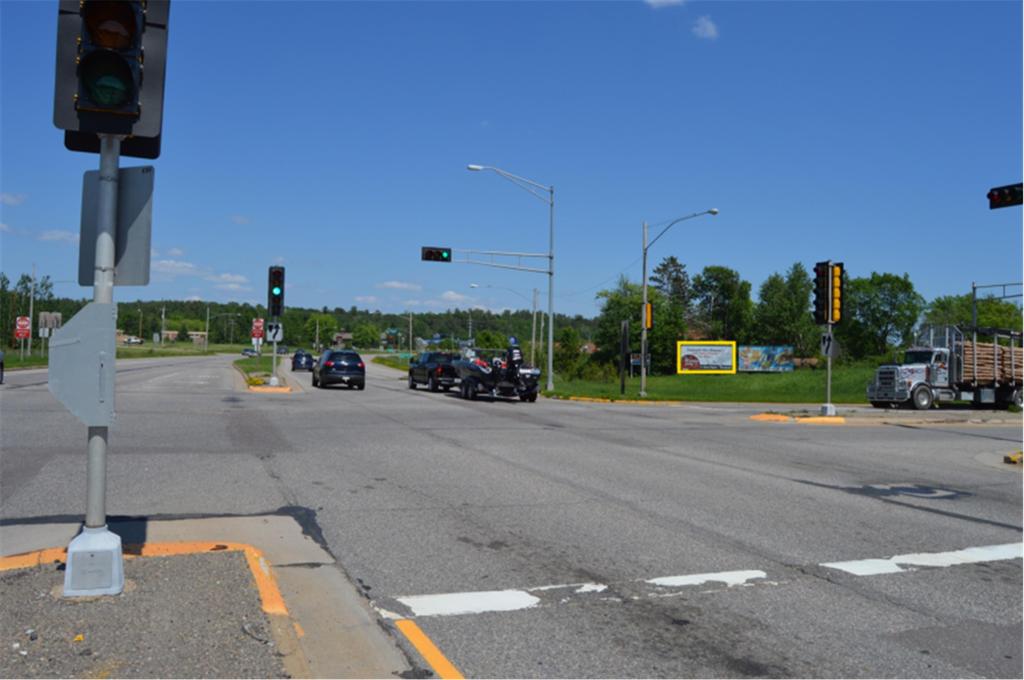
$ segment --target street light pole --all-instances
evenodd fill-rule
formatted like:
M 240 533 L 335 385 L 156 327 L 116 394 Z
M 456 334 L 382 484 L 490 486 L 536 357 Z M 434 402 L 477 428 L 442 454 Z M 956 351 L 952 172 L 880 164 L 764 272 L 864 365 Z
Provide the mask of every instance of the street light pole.
M 541 200 L 547 203 L 549 207 L 549 251 L 548 255 L 549 265 L 547 273 L 549 277 L 548 294 L 548 318 L 547 378 L 546 389 L 550 391 L 554 389 L 553 378 L 553 339 L 554 323 L 553 290 L 554 268 L 554 237 L 555 223 L 554 214 L 555 198 L 554 194 L 555 190 L 554 185 L 544 185 L 526 178 L 518 176 L 496 167 L 471 164 L 466 167 L 471 171 L 490 170 L 511 181 Z
M 641 312 L 641 378 L 640 397 L 646 396 L 647 368 L 647 328 L 646 321 L 648 285 L 647 278 L 647 259 L 648 249 L 673 226 L 680 222 L 707 214 L 714 216 L 720 213 L 718 209 L 714 208 L 682 217 L 672 221 L 648 244 L 648 225 L 646 221 L 642 224 L 643 236 L 643 263 L 642 268 L 643 286 L 643 306 Z

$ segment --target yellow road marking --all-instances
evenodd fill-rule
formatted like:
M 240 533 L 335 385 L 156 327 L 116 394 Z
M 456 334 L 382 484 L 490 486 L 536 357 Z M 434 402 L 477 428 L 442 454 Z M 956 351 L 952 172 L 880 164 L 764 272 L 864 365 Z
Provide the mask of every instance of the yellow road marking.
M 1018 465 L 1022 464 L 1022 452 L 1017 452 L 1004 456 L 1004 463 Z
M 762 413 L 750 416 L 750 419 L 755 421 L 772 422 L 789 422 L 793 419 L 791 417 L 779 414 Z
M 396 627 L 405 635 L 438 676 L 444 680 L 462 680 L 464 677 L 423 632 L 414 621 L 407 619 L 400 619 L 395 622 Z

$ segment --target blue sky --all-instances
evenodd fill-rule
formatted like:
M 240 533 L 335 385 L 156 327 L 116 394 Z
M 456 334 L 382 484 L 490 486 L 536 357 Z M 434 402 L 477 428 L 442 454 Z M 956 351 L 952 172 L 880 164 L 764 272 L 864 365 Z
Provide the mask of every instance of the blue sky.
M 467 172 L 467 163 L 495 166 L 556 188 L 556 311 L 593 316 L 598 308 L 593 295 L 623 273 L 640 281 L 641 221 L 659 223 L 716 206 L 722 213 L 678 224 L 651 249 L 652 265 L 674 254 L 694 273 L 711 264 L 733 267 L 757 289 L 767 276 L 798 261 L 843 260 L 852 276 L 906 271 L 925 297 L 969 292 L 971 284 L 1022 280 L 1021 208 L 988 210 L 986 191 L 1022 179 L 1021 2 L 975 2 L 206 2 L 174 0 L 171 10 L 162 156 L 154 162 L 124 158 L 122 165 L 156 165 L 152 278 L 149 287 L 118 287 L 115 300 L 187 298 L 265 302 L 267 266 L 287 266 L 287 305 L 426 311 L 452 307 L 521 308 L 536 286 L 546 308 L 546 276 L 471 265 L 420 262 L 422 245 L 498 250 L 544 252 L 548 249 L 548 206 L 492 172 Z M 64 296 L 92 295 L 76 283 L 82 172 L 98 168 L 98 156 L 67 151 L 52 120 L 57 2 L 0 2 L 0 145 L 0 262 L 12 279 L 35 263 Z

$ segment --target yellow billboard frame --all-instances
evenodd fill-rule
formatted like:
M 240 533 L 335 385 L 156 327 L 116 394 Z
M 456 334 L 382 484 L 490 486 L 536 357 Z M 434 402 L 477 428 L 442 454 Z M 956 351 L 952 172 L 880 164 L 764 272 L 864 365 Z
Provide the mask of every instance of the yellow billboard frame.
M 676 355 L 677 363 L 677 374 L 681 375 L 694 374 L 736 374 L 738 365 L 737 360 L 737 341 L 677 341 Z M 682 363 L 681 347 L 684 345 L 708 345 L 731 346 L 732 350 L 732 370 L 709 370 L 693 369 L 683 370 Z

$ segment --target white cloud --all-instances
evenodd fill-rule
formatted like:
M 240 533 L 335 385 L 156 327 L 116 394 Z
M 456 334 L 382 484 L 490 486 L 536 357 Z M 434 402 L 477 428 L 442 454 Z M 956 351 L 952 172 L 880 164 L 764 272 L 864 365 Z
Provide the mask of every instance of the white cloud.
M 371 295 L 365 296 L 357 296 L 354 298 L 355 302 L 363 304 L 372 304 L 378 302 L 378 297 Z
M 250 219 L 246 216 L 242 215 L 237 215 L 237 214 L 230 217 L 231 221 L 239 225 L 245 225 L 250 223 Z
M 286 262 L 285 258 L 279 256 L 274 258 L 274 264 L 280 265 L 284 265 Z
M 458 293 L 450 290 L 446 291 L 440 296 L 442 301 L 449 302 L 453 302 L 458 303 L 467 301 L 471 299 L 469 296 Z
M 14 206 L 22 204 L 28 197 L 24 194 L 13 194 L 4 192 L 0 192 L 0 201 L 3 205 Z
M 399 281 L 391 280 L 376 284 L 376 287 L 381 288 L 403 290 L 418 291 L 422 289 L 422 286 L 418 284 Z
M 216 289 L 234 292 L 245 291 L 251 291 L 253 287 L 248 286 L 238 283 L 224 283 L 215 285 Z
M 160 253 L 155 249 L 151 247 L 151 258 L 156 258 L 160 257 Z
M 203 299 L 201 296 L 197 295 L 191 295 L 187 297 L 186 296 L 186 301 L 202 301 Z
M 175 258 L 184 256 L 186 254 L 182 249 L 174 247 L 167 251 L 167 255 L 171 257 L 175 257 Z
M 156 272 L 176 276 L 200 276 L 204 274 L 196 265 L 190 262 L 170 259 L 164 259 L 155 261 L 151 263 L 151 269 Z
M 65 230 L 47 230 L 38 235 L 37 239 L 41 241 L 55 242 L 78 243 L 80 234 Z
M 6 224 L 4 223 L 0 223 L 0 232 L 5 233 L 13 233 L 13 229 Z
M 716 24 L 711 20 L 709 16 L 701 16 L 696 21 L 692 29 L 693 34 L 699 38 L 713 40 L 717 38 L 719 34 Z
M 243 284 L 249 282 L 248 278 L 243 275 L 227 273 L 222 273 L 220 274 L 210 275 L 206 277 L 207 280 L 219 283 L 228 283 Z
M 655 9 L 659 9 L 671 6 L 678 6 L 684 4 L 685 0 L 644 0 L 647 5 Z

